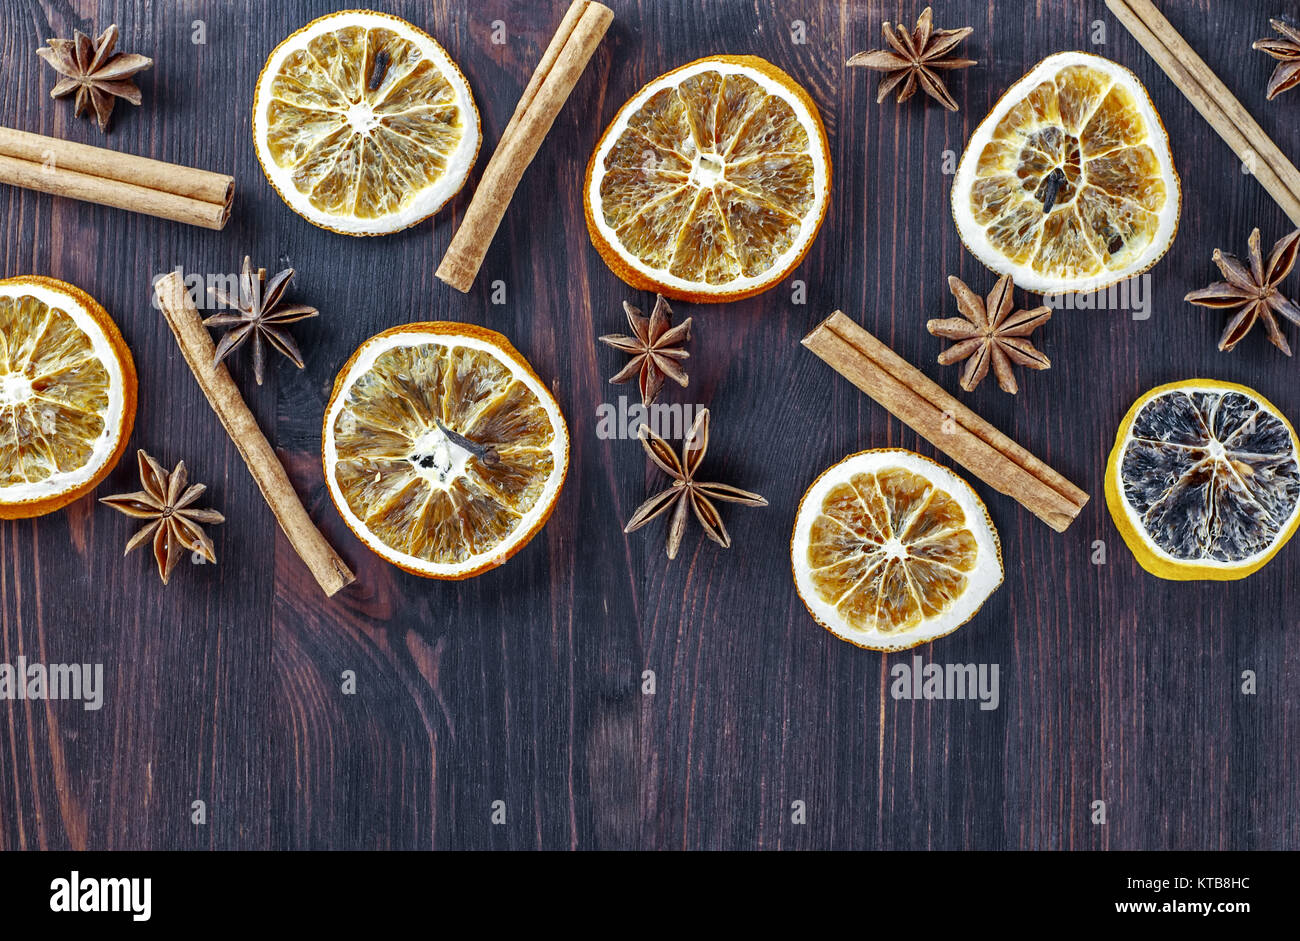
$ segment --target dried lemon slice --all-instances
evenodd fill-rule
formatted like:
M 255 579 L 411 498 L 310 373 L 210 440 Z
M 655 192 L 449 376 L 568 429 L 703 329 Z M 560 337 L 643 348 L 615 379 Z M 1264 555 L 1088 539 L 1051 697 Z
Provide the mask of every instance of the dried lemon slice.
M 32 276 L 0 280 L 0 518 L 9 519 L 41 515 L 59 509 L 91 491 L 115 465 L 126 448 L 135 417 L 137 381 L 132 358 L 114 322 L 94 299 L 74 286 L 52 279 Z
M 758 294 L 784 279 L 802 260 L 822 223 L 830 194 L 831 166 L 827 139 L 814 101 L 791 77 L 765 60 L 751 56 L 713 56 L 687 64 L 652 81 L 623 106 L 598 143 L 587 168 L 584 203 L 591 240 L 613 272 L 633 287 L 689 301 L 731 301 Z
M 908 649 L 954 631 L 972 617 L 1004 578 L 999 538 L 985 507 L 972 488 L 956 474 L 920 455 L 902 449 L 876 449 L 851 455 L 821 474 L 801 499 L 792 540 L 792 563 L 797 590 L 815 620 L 842 639 L 865 648 L 886 651 Z
M 1132 72 L 1102 57 L 1071 51 L 1046 58 L 1011 88 L 976 130 L 962 155 L 952 193 L 953 212 L 962 241 L 984 264 L 1000 274 L 1010 274 L 1020 288 L 1045 293 L 1091 292 L 1143 272 L 1160 259 L 1173 241 L 1179 219 L 1181 192 L 1164 127 L 1144 87 Z
M 568 467 L 568 433 L 559 405 L 522 356 L 499 333 L 462 323 L 432 322 L 395 327 L 365 341 L 341 370 L 326 410 L 323 433 L 324 470 L 330 494 L 348 526 L 375 552 L 403 569 L 429 578 L 458 579 L 474 576 L 506 561 L 542 527 L 554 507 Z
M 407 228 L 434 213 L 462 187 L 475 160 L 481 140 L 479 116 L 466 79 L 441 46 L 427 34 L 398 17 L 364 10 L 347 10 L 316 19 L 277 45 L 259 75 L 253 110 L 253 134 L 259 161 L 272 186 L 297 213 L 320 227 L 351 235 L 381 235 Z
M 1106 467 L 1105 488 L 1107 503 L 1117 528 L 1142 567 L 1154 575 L 1171 580 L 1228 580 L 1242 578 L 1264 566 L 1294 534 L 1300 523 L 1300 467 L 1296 434 L 1288 420 L 1262 395 L 1246 387 L 1222 381 L 1195 379 L 1156 387 L 1139 399 L 1124 417 Z

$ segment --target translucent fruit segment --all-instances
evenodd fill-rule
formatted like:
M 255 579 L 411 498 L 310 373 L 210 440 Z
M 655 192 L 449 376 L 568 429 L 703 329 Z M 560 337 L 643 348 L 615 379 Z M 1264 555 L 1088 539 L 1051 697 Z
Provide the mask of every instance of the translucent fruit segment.
M 520 382 L 510 381 L 503 391 L 495 392 L 496 382 L 487 387 L 493 389 L 492 397 L 483 408 L 472 404 L 462 409 L 455 400 L 446 401 L 448 420 L 466 428 L 465 434 L 478 443 L 494 448 L 502 454 L 508 449 L 528 448 L 537 449 L 548 447 L 553 439 L 553 431 L 548 414 L 534 393 Z
M 875 627 L 882 632 L 895 632 L 909 629 L 918 625 L 923 618 L 922 603 L 909 577 L 908 568 L 901 560 L 891 559 L 884 565 L 877 589 Z M 839 610 L 845 611 L 842 603 Z
M 858 629 L 895 632 L 909 629 L 947 610 L 965 590 L 978 558 L 978 544 L 968 527 L 964 510 L 950 495 L 933 487 L 923 476 L 896 466 L 872 474 L 860 473 L 828 490 L 810 529 L 808 557 L 813 585 L 820 599 L 835 606 L 846 622 Z
M 970 200 L 970 207 L 976 222 L 981 225 L 987 225 L 1005 215 L 1013 205 L 1028 201 L 1023 193 L 1023 188 L 1018 180 L 1011 174 L 1002 174 L 997 176 L 977 179 L 973 185 Z
M 324 33 L 312 39 L 308 44 L 308 50 L 318 66 L 318 74 L 341 93 L 342 98 L 351 103 L 359 101 L 362 97 L 363 69 L 366 58 L 366 30 L 358 26 L 347 26 L 340 29 Z
M 1155 238 L 1159 224 L 1158 216 L 1132 203 L 1092 186 L 1086 186 L 1080 194 L 1077 211 L 1083 223 L 1083 231 L 1093 252 L 1107 268 L 1121 268 L 1130 264 L 1143 248 Z
M 646 207 L 617 229 L 617 234 L 626 249 L 651 267 L 665 269 L 670 265 L 677 251 L 679 236 L 697 201 L 698 191 L 695 187 L 685 185 Z
M 339 112 L 322 111 L 305 108 L 287 101 L 277 99 L 270 102 L 268 109 L 268 144 L 272 157 L 280 167 L 295 166 L 319 143 L 329 135 L 342 129 L 346 121 Z
M 1073 65 L 1062 69 L 1055 78 L 1058 96 L 1058 108 L 1063 128 L 1066 133 L 1077 137 L 1083 129 L 1085 123 L 1104 99 L 1112 84 L 1110 77 L 1103 72 L 1086 65 Z
M 677 249 L 668 270 L 675 276 L 690 281 L 721 284 L 735 279 L 741 268 L 720 207 L 712 189 L 698 190 L 695 205 L 679 237 Z
M 272 82 L 267 114 L 269 153 L 278 166 L 292 171 L 291 182 L 317 209 L 330 214 L 377 218 L 401 212 L 417 195 L 440 179 L 465 130 L 453 87 L 436 65 L 424 57 L 418 46 L 389 29 L 348 26 L 314 37 L 305 49 L 288 54 Z
M 1098 273 L 1102 268 L 1101 262 L 1093 252 L 1080 217 L 1073 207 L 1066 207 L 1047 215 L 1043 225 L 1043 233 L 1038 251 L 1033 260 L 1033 269 L 1041 274 L 1067 278 L 1085 277 Z
M 718 154 L 729 155 L 751 117 L 767 95 L 758 83 L 744 75 L 732 74 L 725 76 L 716 116 L 714 149 Z
M 695 150 L 702 152 L 716 152 L 715 130 L 716 103 L 720 94 L 723 78 L 719 73 L 710 71 L 696 74 L 685 79 L 676 87 L 677 95 L 684 106 L 686 118 L 689 124 Z
M 549 450 L 555 433 L 543 404 L 498 358 L 483 350 L 433 342 L 387 349 L 352 385 L 333 425 L 337 459 L 335 477 L 349 508 L 388 547 L 432 563 L 453 564 L 494 548 L 513 533 L 521 517 L 535 505 L 556 465 Z M 442 429 L 467 439 L 475 450 L 468 450 Z
M 319 63 L 307 50 L 296 50 L 286 55 L 271 85 L 271 95 L 275 99 L 298 106 L 302 109 L 339 112 L 345 111 L 350 103 L 340 89 L 325 78 Z
M 814 170 L 811 157 L 805 153 L 791 154 L 781 153 L 750 158 L 727 166 L 725 177 L 735 187 L 745 191 L 775 207 L 794 216 L 796 221 L 811 207 L 814 196 L 812 185 Z
M 1289 431 L 1281 419 L 1241 393 L 1198 392 L 1191 396 L 1177 390 L 1151 400 L 1135 418 L 1119 471 L 1124 498 L 1137 514 L 1153 542 L 1172 557 L 1185 561 L 1208 560 L 1237 563 L 1269 548 L 1300 502 L 1300 468 Z
M 1107 96 L 1089 120 L 1078 138 L 1083 154 L 1089 158 L 1121 148 L 1134 146 L 1143 142 L 1147 136 L 1145 125 L 1139 114 L 1136 100 L 1128 90 L 1121 86 L 1113 86 Z
M 1026 200 L 1017 203 L 990 225 L 987 234 L 990 243 L 1004 256 L 1019 264 L 1027 263 L 1035 254 L 1042 228 L 1043 216 L 1040 205 L 1032 201 Z
M 363 74 L 369 77 L 365 83 L 365 99 L 372 105 L 376 105 L 392 96 L 395 87 L 399 86 L 415 67 L 423 61 L 423 55 L 418 46 L 392 30 L 380 27 L 370 29 L 367 38 L 367 56 Z M 387 63 L 382 74 L 377 76 L 379 63 Z
M 1164 205 L 1167 194 L 1161 175 L 1158 158 L 1150 147 L 1144 145 L 1136 147 L 1130 147 L 1087 161 L 1086 165 L 1088 182 L 1114 196 L 1129 200 L 1150 211 L 1159 211 Z
M 722 285 L 739 277 L 760 277 L 797 241 L 803 217 L 816 203 L 815 175 L 808 134 L 790 104 L 746 76 L 704 70 L 653 94 L 630 116 L 625 129 L 606 153 L 600 186 L 601 214 L 625 250 L 647 267 L 664 270 L 683 280 Z
M 750 117 L 743 123 L 725 156 L 729 162 L 739 162 L 749 158 L 773 153 L 808 152 L 810 144 L 807 133 L 789 103 L 778 97 L 769 95 L 758 106 Z
M 653 169 L 615 167 L 607 172 L 601 182 L 601 199 L 606 220 L 614 228 L 620 227 L 649 205 L 671 195 L 686 185 L 688 178 L 684 173 L 670 172 Z
M 1022 144 L 1039 128 L 1045 125 L 1059 125 L 1061 121 L 1059 112 L 1057 88 L 1050 82 L 1043 82 L 1008 111 L 993 132 L 993 139 L 1009 140 Z
M 444 109 L 454 104 L 455 94 L 450 84 L 442 73 L 432 62 L 426 60 L 420 62 L 406 74 L 390 85 L 386 96 L 374 106 L 374 114 L 384 117 L 424 108 Z
M 681 96 L 673 88 L 665 88 L 652 95 L 628 121 L 627 130 L 641 134 L 651 147 L 679 154 L 688 164 L 696 152 L 695 135 L 687 114 L 687 107 Z
M 794 243 L 800 229 L 799 219 L 779 209 L 771 203 L 740 189 L 720 184 L 715 189 L 716 199 L 723 218 L 729 222 L 730 246 L 742 274 L 749 277 L 759 276 L 769 268 L 773 257 L 782 254 Z
M 43 481 L 56 473 L 70 473 L 84 466 L 93 456 L 95 444 L 107 428 L 101 413 L 109 406 L 110 375 L 95 354 L 92 341 L 65 311 L 50 307 L 31 295 L 0 298 L 0 387 L 6 391 L 0 401 L 0 487 Z

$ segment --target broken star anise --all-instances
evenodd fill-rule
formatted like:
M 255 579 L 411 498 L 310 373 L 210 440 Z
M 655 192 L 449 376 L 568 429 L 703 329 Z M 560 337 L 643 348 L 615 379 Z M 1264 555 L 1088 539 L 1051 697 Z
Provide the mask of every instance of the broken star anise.
M 111 114 L 118 97 L 138 106 L 141 102 L 141 92 L 131 79 L 138 73 L 153 66 L 153 60 L 142 55 L 114 53 L 119 33 L 117 25 L 111 25 L 96 40 L 77 30 L 73 39 L 48 39 L 48 48 L 37 49 L 37 54 L 63 76 L 50 92 L 53 99 L 76 92 L 75 115 L 79 117 L 93 108 L 100 131 L 107 132 Z
M 139 472 L 143 490 L 101 498 L 100 502 L 134 518 L 148 520 L 148 524 L 131 538 L 124 552 L 128 554 L 152 538 L 154 556 L 162 582 L 167 584 L 172 572 L 186 551 L 194 552 L 209 562 L 217 562 L 213 544 L 202 528 L 202 524 L 221 524 L 225 517 L 215 510 L 199 508 L 192 506 L 207 489 L 204 484 L 193 484 L 187 487 L 187 470 L 183 460 L 169 473 L 152 457 L 143 450 L 138 450 Z
M 1270 19 L 1271 26 L 1284 38 L 1280 39 L 1264 38 L 1253 43 L 1252 48 L 1266 53 L 1276 59 L 1280 60 L 1269 81 L 1266 92 L 1267 100 L 1272 100 L 1282 93 L 1300 86 L 1300 29 L 1277 19 Z
M 288 324 L 304 319 L 318 316 L 319 310 L 303 305 L 280 307 L 286 289 L 295 272 L 292 268 L 280 271 L 267 282 L 264 269 L 253 271 L 250 258 L 246 255 L 239 279 L 238 298 L 231 298 L 215 286 L 208 291 L 218 304 L 239 312 L 231 314 L 217 314 L 204 319 L 203 324 L 210 327 L 231 327 L 216 346 L 213 367 L 248 340 L 252 338 L 254 375 L 258 386 L 263 383 L 265 354 L 263 340 L 292 361 L 301 369 L 305 365 L 296 343 L 284 328 Z
M 694 479 L 707 450 L 709 439 L 709 410 L 704 408 L 699 413 L 684 441 L 680 460 L 667 442 L 645 425 L 640 426 L 639 437 L 645 450 L 656 465 L 672 478 L 672 484 L 665 490 L 649 498 L 635 512 L 623 531 L 630 534 L 661 514 L 673 510 L 667 538 L 667 556 L 670 560 L 676 558 L 684 533 L 688 512 L 692 510 L 709 538 L 725 548 L 730 547 L 730 538 L 713 500 L 741 503 L 748 506 L 767 506 L 767 501 L 760 495 L 720 483 L 702 483 Z
M 957 301 L 962 317 L 928 320 L 926 327 L 931 334 L 958 342 L 939 355 L 938 362 L 945 365 L 966 359 L 959 381 L 964 391 L 972 391 L 986 376 L 991 362 L 1000 387 L 1011 395 L 1018 393 L 1018 386 L 1011 367 L 1012 363 L 1032 369 L 1043 370 L 1050 368 L 1050 360 L 1026 338 L 1051 318 L 1051 310 L 1047 307 L 1012 312 L 1014 305 L 1014 285 L 1009 274 L 999 280 L 985 302 L 955 275 L 948 278 L 949 288 Z
M 877 103 L 882 102 L 889 93 L 897 88 L 897 100 L 900 104 L 911 97 L 919 87 L 950 111 L 958 112 L 959 106 L 936 71 L 966 68 L 977 64 L 976 60 L 945 57 L 974 30 L 970 27 L 954 30 L 934 29 L 932 23 L 932 9 L 928 6 L 922 13 L 913 32 L 886 22 L 881 26 L 884 38 L 893 51 L 886 49 L 857 53 L 846 62 L 847 66 L 860 66 L 887 73 L 880 82 Z
M 1219 351 L 1230 351 L 1248 334 L 1257 321 L 1262 322 L 1269 340 L 1289 357 L 1293 353 L 1274 315 L 1279 314 L 1294 323 L 1300 324 L 1300 306 L 1283 295 L 1279 287 L 1295 266 L 1300 248 L 1300 228 L 1275 243 L 1267 260 L 1262 255 L 1260 230 L 1256 227 L 1249 238 L 1250 257 L 1248 266 L 1235 256 L 1216 249 L 1212 258 L 1226 280 L 1186 295 L 1185 301 L 1202 306 L 1225 310 L 1242 307 L 1224 331 L 1218 345 Z
M 674 327 L 670 327 L 672 311 L 664 297 L 658 294 L 650 318 L 643 316 L 641 310 L 625 301 L 624 307 L 628 321 L 634 335 L 606 335 L 599 337 L 600 341 L 634 357 L 610 380 L 611 384 L 625 383 L 637 375 L 642 405 L 649 406 L 661 392 L 666 376 L 685 388 L 688 384 L 688 377 L 678 361 L 689 358 L 689 353 L 680 347 L 690 338 L 691 317 Z

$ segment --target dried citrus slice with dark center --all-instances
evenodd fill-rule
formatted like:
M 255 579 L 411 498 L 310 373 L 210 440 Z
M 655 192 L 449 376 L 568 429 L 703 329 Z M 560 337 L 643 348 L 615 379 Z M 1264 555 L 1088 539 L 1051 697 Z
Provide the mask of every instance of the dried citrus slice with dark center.
M 1180 207 L 1180 190 L 1164 129 L 1143 86 L 1131 72 L 1106 59 L 1081 53 L 1065 53 L 1047 58 L 1009 91 L 975 132 L 963 155 L 953 193 L 954 214 L 964 243 L 990 268 L 1012 276 L 1021 288 L 1048 293 L 1094 290 L 1144 271 L 1164 254 L 1174 236 Z
M 60 508 L 90 491 L 114 466 L 124 450 L 133 424 L 136 401 L 136 375 L 131 357 L 115 324 L 97 302 L 75 287 L 48 278 L 24 277 L 0 281 L 0 518 L 32 517 Z
M 259 159 L 270 181 L 290 206 L 316 225 L 355 235 L 384 234 L 402 229 L 432 214 L 462 186 L 479 149 L 480 133 L 477 110 L 464 76 L 436 41 L 409 23 L 389 15 L 364 11 L 345 11 L 317 19 L 285 40 L 273 52 L 261 74 L 254 103 L 254 133 Z
M 616 274 L 634 286 L 686 300 L 732 300 L 758 293 L 784 278 L 804 256 L 824 217 L 830 186 L 829 149 L 815 104 L 789 76 L 759 57 L 715 56 L 686 65 L 651 82 L 623 107 L 599 142 L 588 167 L 584 199 L 592 241 Z
M 905 649 L 951 632 L 968 620 L 1003 579 L 999 540 L 981 500 L 962 479 L 930 460 L 907 451 L 884 449 L 854 454 L 822 474 L 805 495 L 799 509 L 792 544 L 792 560 L 798 591 L 816 620 L 845 640 L 874 649 Z
M 373 337 L 360 347 L 340 373 L 324 420 L 324 465 L 330 492 L 349 526 L 377 553 L 410 572 L 437 578 L 466 578 L 503 562 L 526 543 L 548 518 L 567 470 L 569 436 L 557 402 L 519 354 L 500 334 L 459 323 L 424 323 L 395 328 Z
M 1246 387 L 1208 380 L 1193 380 L 1155 388 L 1135 404 L 1122 423 L 1107 469 L 1106 493 L 1113 519 L 1140 563 L 1151 573 L 1170 579 L 1238 579 L 1260 568 L 1292 536 L 1300 522 L 1300 469 L 1295 432 L 1288 421 L 1263 397 Z

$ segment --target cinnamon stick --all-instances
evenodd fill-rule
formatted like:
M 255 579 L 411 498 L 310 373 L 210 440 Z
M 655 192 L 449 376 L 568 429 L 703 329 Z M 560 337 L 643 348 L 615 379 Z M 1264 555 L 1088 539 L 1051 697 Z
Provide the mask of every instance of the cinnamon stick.
M 1290 161 L 1213 71 L 1149 0 L 1107 0 L 1108 7 L 1222 138 L 1246 164 L 1256 178 L 1294 223 L 1300 227 L 1300 170 Z
M 136 212 L 211 229 L 222 229 L 229 219 L 234 189 L 233 177 L 0 126 L 0 183 Z
M 843 313 L 838 310 L 802 339 L 802 344 L 923 437 L 997 491 L 1010 495 L 1059 533 L 1069 527 L 1089 498 L 1087 494 L 954 398 L 925 375 Z
M 156 281 L 155 289 L 160 306 L 186 360 L 206 397 L 236 447 L 293 548 L 306 564 L 326 595 L 331 596 L 355 580 L 355 576 L 313 523 L 292 485 L 285 470 L 243 399 L 224 365 L 213 365 L 214 345 L 179 273 L 174 272 Z
M 559 112 L 573 90 L 614 17 L 610 9 L 591 0 L 574 0 L 531 78 L 487 166 L 465 216 L 437 270 L 436 277 L 463 293 L 469 291 L 523 174 L 531 162 Z

